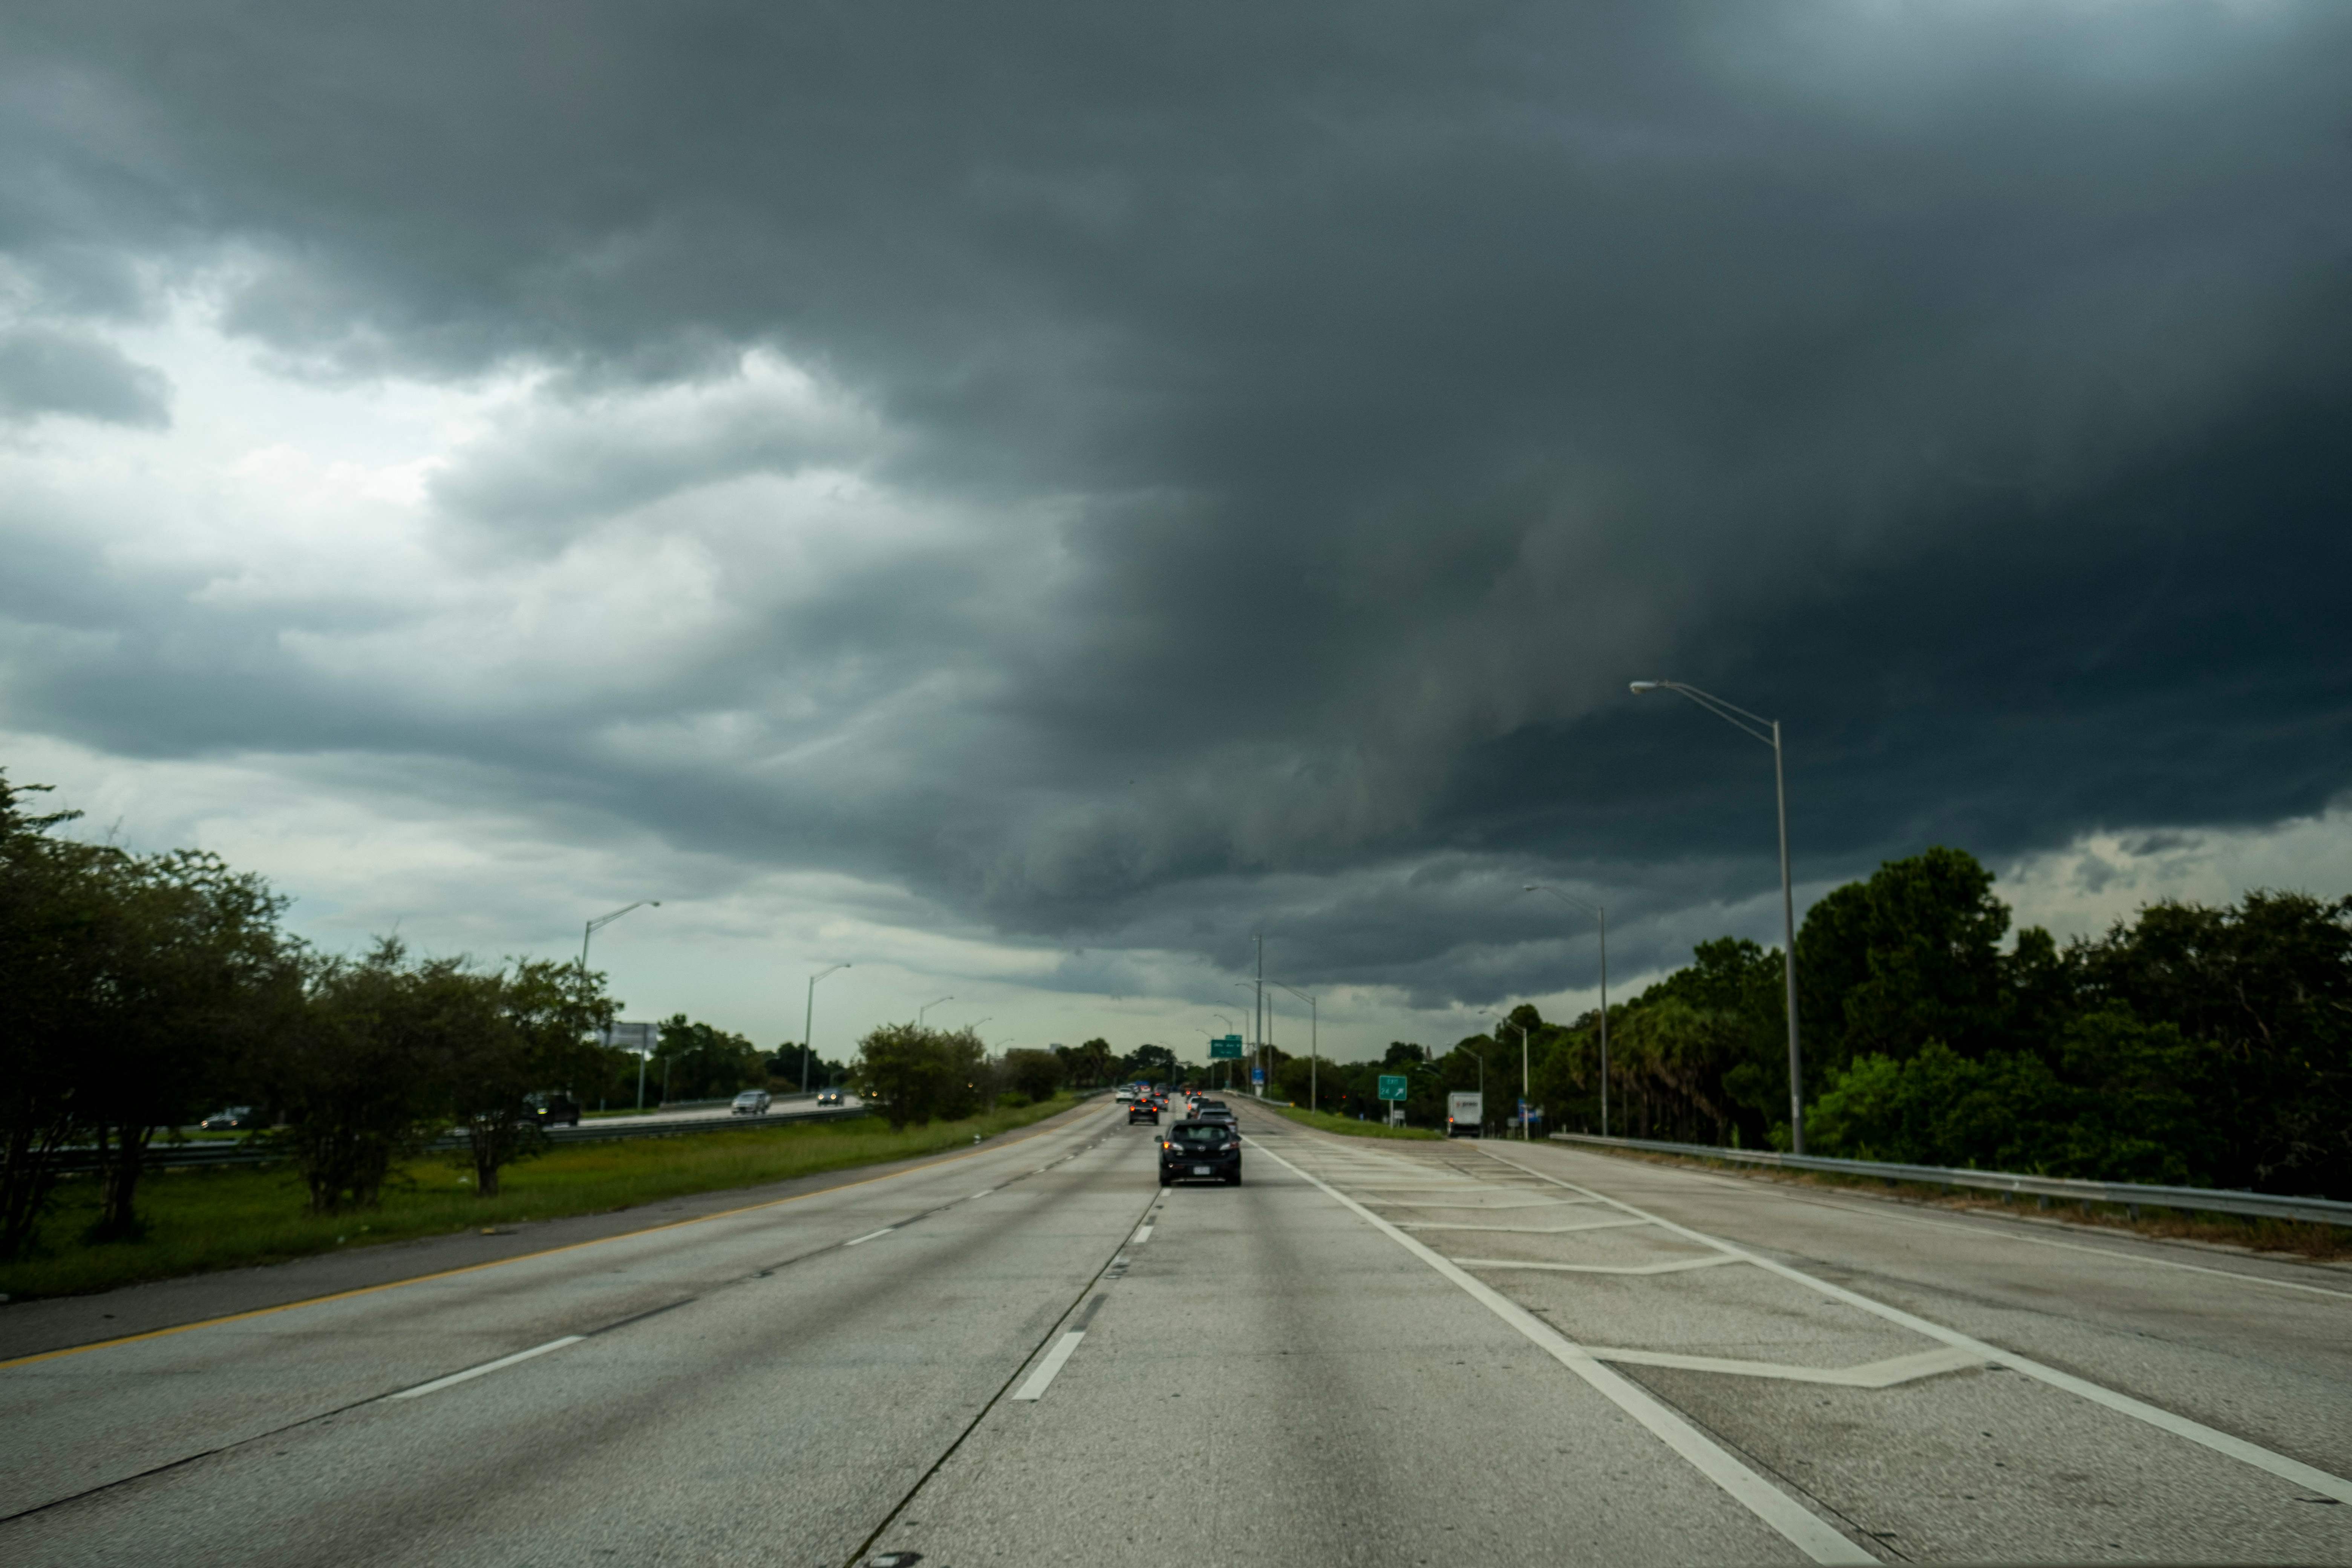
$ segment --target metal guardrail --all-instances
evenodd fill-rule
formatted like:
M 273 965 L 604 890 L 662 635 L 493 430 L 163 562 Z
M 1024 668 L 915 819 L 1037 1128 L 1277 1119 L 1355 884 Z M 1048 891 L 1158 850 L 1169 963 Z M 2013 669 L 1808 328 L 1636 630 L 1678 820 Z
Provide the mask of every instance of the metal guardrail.
M 554 1144 L 688 1136 L 698 1133 L 856 1119 L 873 1113 L 863 1105 L 782 1115 L 773 1112 L 753 1117 L 715 1117 L 605 1127 L 586 1120 L 577 1126 L 543 1129 L 544 1138 Z M 284 1152 L 242 1141 L 236 1142 L 194 1142 L 150 1146 L 142 1163 L 144 1169 L 228 1167 L 273 1163 L 289 1158 Z M 54 1169 L 63 1173 L 86 1173 L 98 1168 L 94 1150 L 64 1151 Z M 454 1152 L 468 1148 L 468 1141 L 461 1132 L 442 1136 L 425 1146 L 425 1152 Z
M 2352 1226 L 2352 1203 L 2313 1197 L 2288 1197 L 2236 1190 L 2101 1182 L 2012 1173 L 1794 1155 L 1776 1152 L 1556 1131 L 1549 1141 L 1782 1168 L 1969 1189 L 2067 1201 L 2120 1205 L 2136 1212 L 2139 1206 Z

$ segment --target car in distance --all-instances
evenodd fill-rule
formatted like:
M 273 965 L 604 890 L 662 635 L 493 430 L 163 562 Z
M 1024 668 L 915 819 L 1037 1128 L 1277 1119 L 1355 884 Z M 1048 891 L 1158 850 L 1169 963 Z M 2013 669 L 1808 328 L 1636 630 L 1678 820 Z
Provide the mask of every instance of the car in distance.
M 265 1124 L 253 1106 L 232 1106 L 225 1109 L 204 1120 L 200 1124 L 201 1131 L 214 1131 L 255 1130 Z
M 1236 1126 L 1226 1122 L 1202 1121 L 1181 1121 L 1171 1126 L 1160 1143 L 1160 1184 L 1164 1187 L 1182 1181 L 1213 1180 L 1239 1185 L 1242 1177 L 1240 1136 Z
M 1216 1100 L 1205 1100 L 1193 1111 L 1193 1119 L 1204 1122 L 1218 1122 L 1229 1127 L 1237 1127 L 1237 1117 L 1223 1102 Z
M 1160 1110 L 1156 1103 L 1148 1100 L 1139 1099 L 1130 1101 L 1128 1119 L 1130 1125 L 1139 1121 L 1147 1121 L 1156 1126 L 1160 1123 Z
M 736 1096 L 730 1105 L 730 1114 L 746 1115 L 764 1115 L 770 1108 L 771 1097 L 767 1091 L 760 1089 L 746 1089 Z
M 1114 1098 L 1115 1102 L 1123 1103 L 1130 1102 L 1136 1098 L 1132 1087 L 1121 1086 L 1115 1089 Z
M 561 1125 L 577 1127 L 581 1122 L 582 1110 L 579 1102 L 562 1093 L 540 1092 L 525 1097 L 534 1121 L 541 1127 Z
M 839 1107 L 845 1104 L 844 1092 L 838 1089 L 828 1089 L 818 1091 L 815 1102 L 819 1107 Z

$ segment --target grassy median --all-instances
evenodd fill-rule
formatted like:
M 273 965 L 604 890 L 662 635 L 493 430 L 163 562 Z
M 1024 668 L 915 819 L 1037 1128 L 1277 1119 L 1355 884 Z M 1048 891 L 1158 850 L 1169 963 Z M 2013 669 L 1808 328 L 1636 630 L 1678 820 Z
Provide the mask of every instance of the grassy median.
M 1444 1134 L 1431 1130 L 1392 1127 L 1385 1124 L 1270 1102 L 1262 1102 L 1262 1107 L 1299 1123 L 1321 1131 L 1349 1136 L 1392 1139 L 1421 1140 L 1443 1139 Z
M 478 1200 L 463 1181 L 470 1170 L 439 1155 L 413 1163 L 375 1210 L 338 1215 L 311 1215 L 299 1180 L 289 1167 L 158 1171 L 142 1180 L 140 1206 L 147 1234 L 140 1239 L 90 1245 L 77 1240 L 96 1215 L 97 1183 L 85 1179 L 64 1183 L 35 1256 L 0 1266 L 0 1292 L 15 1300 L 87 1292 L 201 1271 L 281 1261 L 344 1247 L 618 1209 L 667 1199 L 945 1152 L 1043 1120 L 1080 1102 L 1066 1095 L 1036 1104 L 893 1133 L 878 1118 L 712 1131 L 676 1137 L 561 1145 L 505 1170 L 499 1197 Z

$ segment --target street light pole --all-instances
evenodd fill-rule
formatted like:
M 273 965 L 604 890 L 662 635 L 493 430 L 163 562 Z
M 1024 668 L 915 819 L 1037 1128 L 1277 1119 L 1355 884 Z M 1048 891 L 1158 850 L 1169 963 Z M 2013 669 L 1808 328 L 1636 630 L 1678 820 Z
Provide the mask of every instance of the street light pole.
M 1778 720 L 1766 720 L 1696 688 L 1672 680 L 1632 681 L 1631 689 L 1636 696 L 1656 689 L 1677 692 L 1750 736 L 1769 745 L 1773 751 L 1779 830 L 1779 849 L 1784 919 L 1784 981 L 1790 1075 L 1791 1149 L 1794 1153 L 1803 1155 L 1802 1079 L 1794 947 L 1793 901 L 1789 853 L 1781 728 Z
M 919 1010 L 918 1022 L 919 1028 L 922 1027 L 929 1010 L 948 1001 L 951 1001 L 955 998 L 950 994 L 923 1005 Z
M 597 931 L 640 907 L 660 907 L 660 900 L 639 900 L 622 908 L 584 922 L 583 945 L 580 964 L 582 980 L 584 988 L 589 973 L 588 964 L 591 939 Z M 646 1056 L 641 1053 L 637 1110 L 643 1111 L 646 1083 L 645 1079 Z M 606 1047 L 610 1047 L 611 1035 L 608 1027 L 606 1034 Z
M 803 1055 L 801 1091 L 805 1095 L 809 1086 L 810 1062 L 813 1052 L 813 1001 L 814 984 L 831 973 L 852 966 L 845 963 L 836 964 L 809 977 L 804 1012 Z
M 1317 998 L 1284 982 L 1268 982 L 1307 1002 L 1310 1007 L 1310 1111 L 1318 1108 L 1318 1076 L 1319 1058 L 1319 1030 L 1318 1009 Z
M 1604 1137 L 1609 1135 L 1609 1077 L 1610 1062 L 1605 905 L 1597 902 L 1590 903 L 1565 894 L 1548 885 L 1529 884 L 1523 890 L 1528 892 L 1545 892 L 1566 904 L 1587 910 L 1596 917 L 1599 927 L 1600 965 L 1600 1022 L 1601 1132 Z
M 1505 1016 L 1496 1020 L 1497 1026 L 1517 1028 L 1521 1035 L 1523 1076 L 1522 1093 L 1519 1099 L 1519 1113 L 1518 1120 L 1524 1142 L 1528 1137 L 1528 1112 L 1530 1091 L 1528 1063 L 1528 1032 L 1527 1026 Z

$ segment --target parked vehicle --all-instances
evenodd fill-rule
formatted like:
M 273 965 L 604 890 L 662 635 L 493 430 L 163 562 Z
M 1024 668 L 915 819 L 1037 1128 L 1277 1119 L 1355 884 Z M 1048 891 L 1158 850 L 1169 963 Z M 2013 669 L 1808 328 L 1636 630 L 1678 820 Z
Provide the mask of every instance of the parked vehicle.
M 744 1115 L 763 1115 L 769 1110 L 772 1098 L 767 1091 L 761 1089 L 748 1089 L 737 1094 L 730 1106 L 730 1114 Z
M 1483 1119 L 1483 1093 L 1476 1091 L 1456 1091 L 1448 1094 L 1446 1135 L 1450 1138 L 1460 1136 L 1478 1137 L 1482 1135 Z
M 1242 1178 L 1240 1137 L 1236 1127 L 1229 1123 L 1197 1121 L 1175 1122 L 1161 1141 L 1160 1183 L 1163 1187 L 1183 1181 L 1212 1180 L 1239 1185 Z

